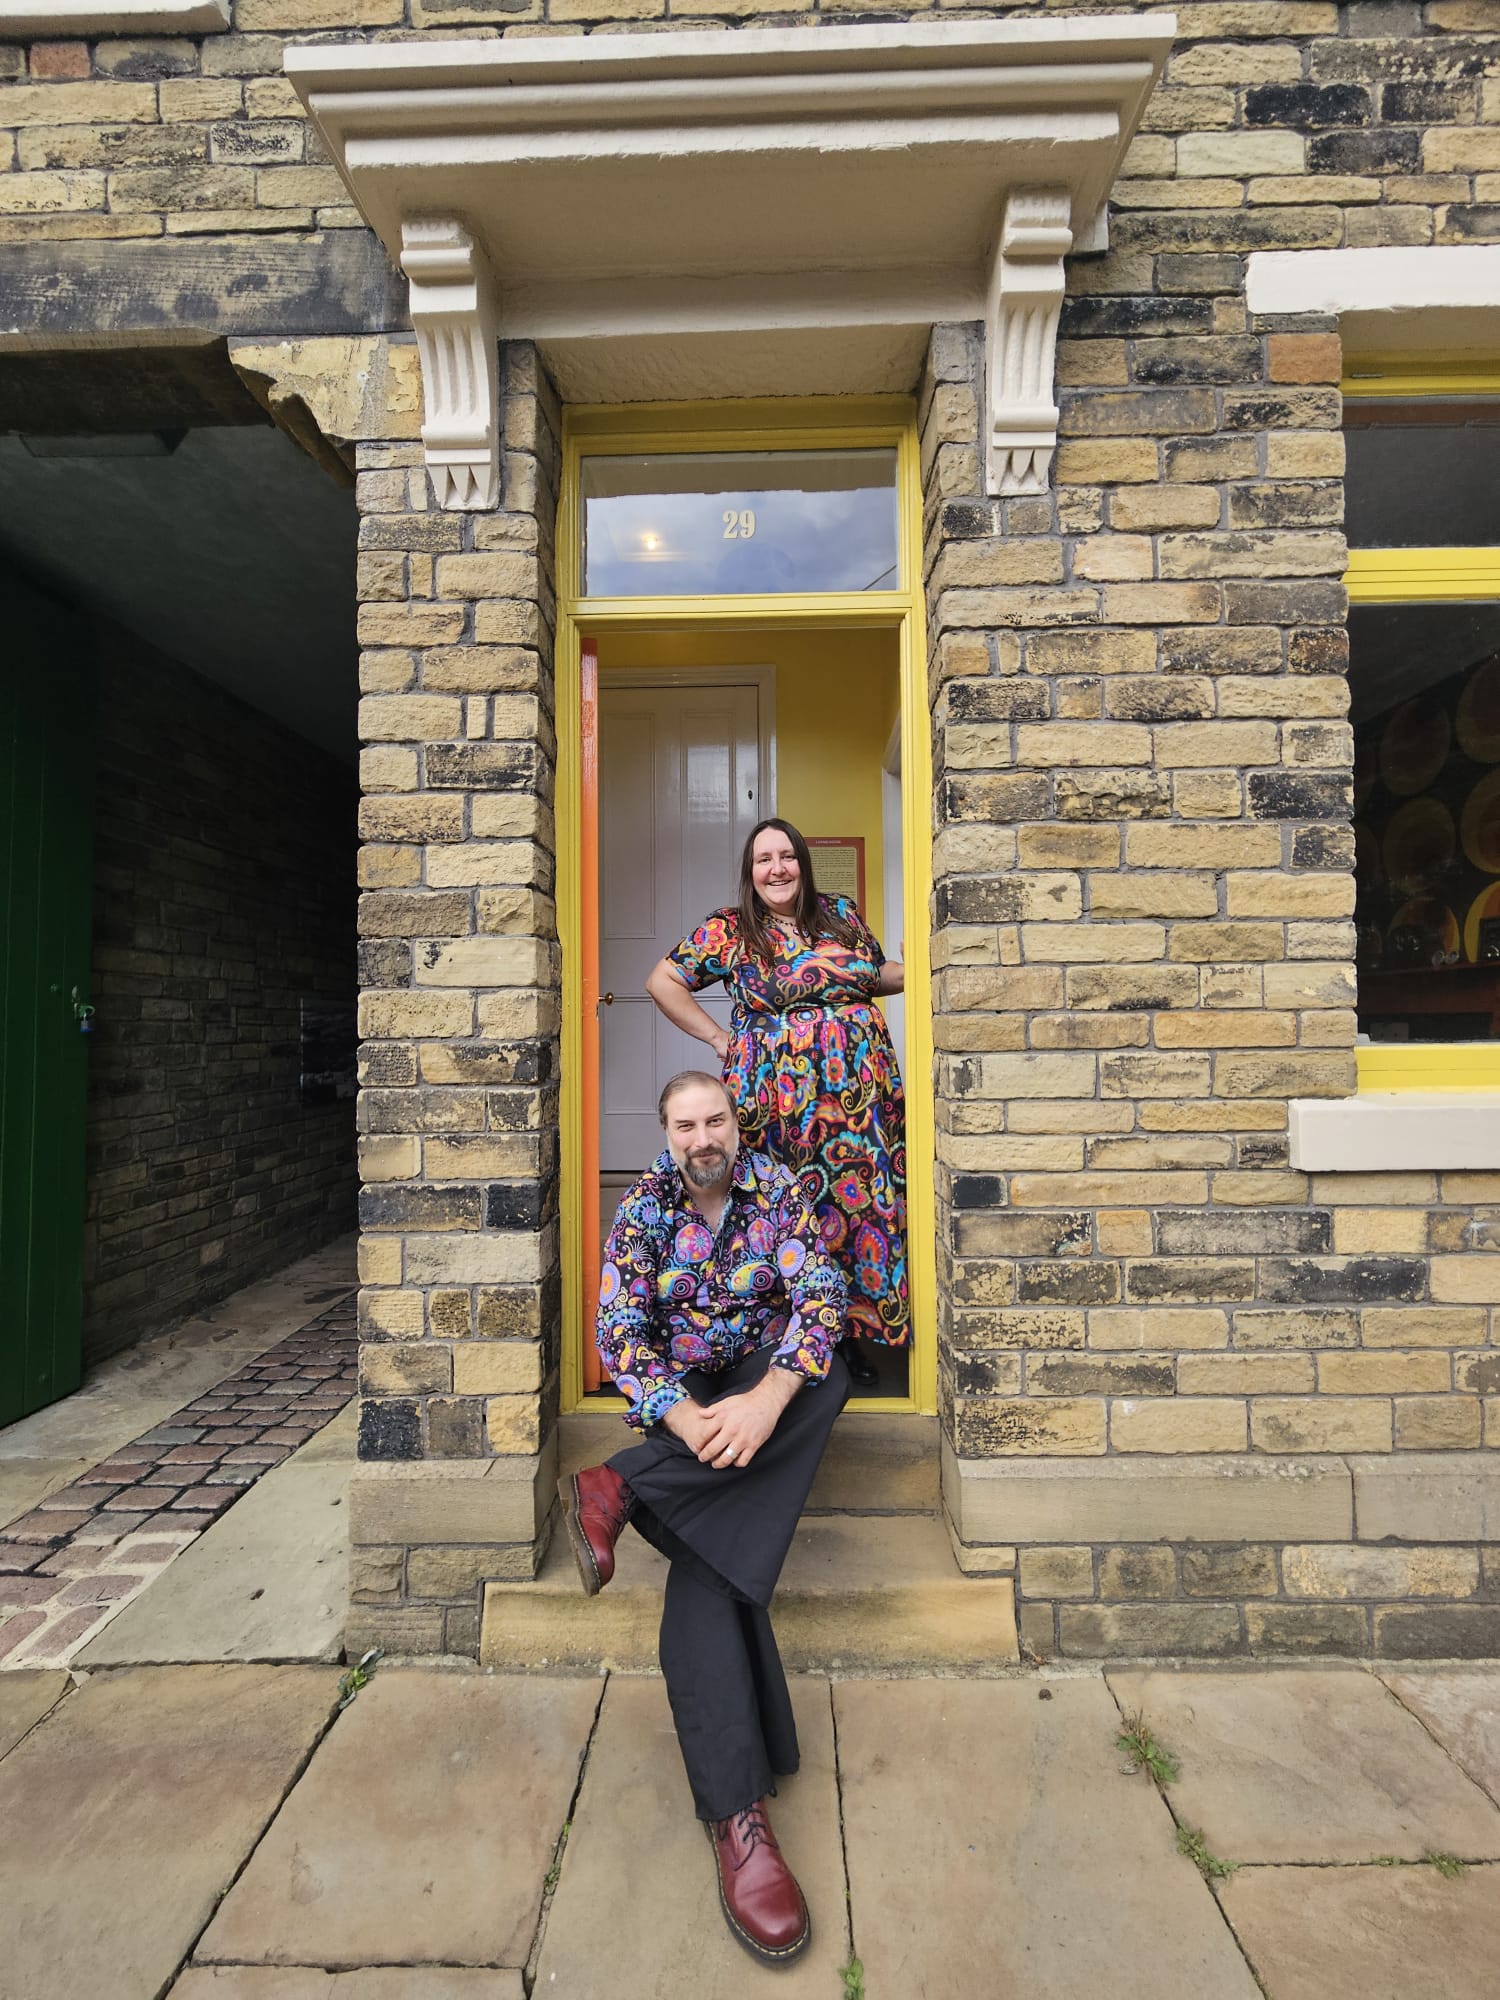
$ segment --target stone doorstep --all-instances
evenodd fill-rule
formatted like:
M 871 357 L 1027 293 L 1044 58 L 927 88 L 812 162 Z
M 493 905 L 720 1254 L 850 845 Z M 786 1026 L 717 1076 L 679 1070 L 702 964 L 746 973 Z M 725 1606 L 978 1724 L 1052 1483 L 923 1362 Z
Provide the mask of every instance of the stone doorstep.
M 940 1505 L 939 1419 L 920 1415 L 870 1414 L 847 1408 L 835 1424 L 805 1511 L 814 1514 L 829 1512 L 935 1513 Z M 606 1459 L 632 1442 L 631 1436 L 617 1413 L 579 1412 L 561 1417 L 558 1427 L 560 1477 Z
M 945 1528 L 934 1514 L 891 1517 L 814 1516 L 803 1519 L 784 1569 L 773 1609 L 779 1644 L 788 1672 L 983 1672 L 1007 1668 L 1020 1661 L 1010 1578 L 966 1578 L 956 1571 Z M 598 1597 L 584 1598 L 567 1538 L 558 1533 L 535 1582 L 486 1584 L 479 1661 L 488 1668 L 568 1671 L 606 1666 L 630 1672 L 655 1670 L 665 1561 L 633 1532 L 621 1539 L 615 1579 Z

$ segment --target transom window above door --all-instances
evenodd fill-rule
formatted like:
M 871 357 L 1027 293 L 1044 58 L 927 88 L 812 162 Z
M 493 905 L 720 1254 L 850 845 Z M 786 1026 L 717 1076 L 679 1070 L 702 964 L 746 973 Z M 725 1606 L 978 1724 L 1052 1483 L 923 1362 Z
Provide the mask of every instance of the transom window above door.
M 902 587 L 896 448 L 865 448 L 587 455 L 580 464 L 584 596 L 592 598 L 890 592 Z

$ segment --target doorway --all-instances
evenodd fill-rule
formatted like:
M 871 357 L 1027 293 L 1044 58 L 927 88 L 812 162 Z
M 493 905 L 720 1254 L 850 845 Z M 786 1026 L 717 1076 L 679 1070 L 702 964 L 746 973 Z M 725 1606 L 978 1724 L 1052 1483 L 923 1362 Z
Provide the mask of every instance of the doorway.
M 570 420 L 560 527 L 561 599 L 558 642 L 559 907 L 564 957 L 564 1408 L 611 1406 L 592 1348 L 592 1315 L 603 1241 L 624 1188 L 661 1149 L 656 1097 L 667 1075 L 705 1063 L 706 1050 L 662 1020 L 643 990 L 649 968 L 714 910 L 736 900 L 740 851 L 751 826 L 774 813 L 808 836 L 820 891 L 853 895 L 890 959 L 905 953 L 908 992 L 926 993 L 930 750 L 922 633 L 916 453 L 910 405 L 890 398 L 861 425 L 810 424 L 799 406 L 773 406 L 774 424 L 749 428 L 746 405 L 693 411 L 693 423 L 648 432 L 653 411 L 582 412 Z M 930 1412 L 936 1401 L 932 1183 L 931 1020 L 926 1007 L 884 1004 L 907 1091 L 908 1251 L 913 1341 L 890 1354 L 865 1409 Z M 869 490 L 881 453 L 895 528 L 882 549 Z M 781 527 L 788 487 L 817 522 L 798 536 Z M 837 567 L 840 510 L 857 550 L 820 590 L 816 563 Z M 707 545 L 733 533 L 762 545 L 713 558 Z M 729 999 L 715 986 L 697 997 L 727 1019 Z M 653 496 L 624 521 L 623 495 Z M 740 566 L 743 595 L 727 590 Z

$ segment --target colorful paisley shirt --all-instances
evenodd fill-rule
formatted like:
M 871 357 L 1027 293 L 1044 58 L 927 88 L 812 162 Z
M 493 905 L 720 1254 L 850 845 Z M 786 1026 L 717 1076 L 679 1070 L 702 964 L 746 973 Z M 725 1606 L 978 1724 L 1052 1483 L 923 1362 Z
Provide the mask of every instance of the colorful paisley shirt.
M 625 1195 L 605 1246 L 595 1338 L 604 1366 L 627 1401 L 626 1423 L 637 1429 L 657 1422 L 688 1393 L 681 1379 L 692 1368 L 715 1373 L 761 1347 L 775 1344 L 774 1364 L 817 1383 L 827 1375 L 832 1350 L 844 1332 L 846 1281 L 820 1248 L 817 1230 L 793 1175 L 767 1155 L 740 1149 L 717 1234 L 711 1231 L 691 1202 L 670 1151 L 666 1149 Z
M 781 938 L 770 961 L 760 959 L 742 939 L 735 909 L 717 910 L 667 955 L 691 991 L 722 980 L 734 1004 L 723 1074 L 747 1145 L 764 1149 L 795 1172 L 825 1248 L 843 1271 L 849 1287 L 848 1331 L 896 1347 L 910 1336 L 906 1238 L 904 1091 L 885 1019 L 875 1000 L 884 954 L 852 899 L 831 900 L 855 940 L 853 948 L 827 937 L 810 946 Z

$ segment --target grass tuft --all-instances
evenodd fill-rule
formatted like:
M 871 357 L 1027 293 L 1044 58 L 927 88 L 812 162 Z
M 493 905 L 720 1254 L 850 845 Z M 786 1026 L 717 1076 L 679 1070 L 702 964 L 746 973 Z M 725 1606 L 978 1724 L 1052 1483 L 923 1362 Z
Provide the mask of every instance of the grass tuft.
M 852 1956 L 840 1970 L 840 1976 L 843 1982 L 844 2000 L 865 2000 L 865 1993 L 862 1962 L 857 1956 Z
M 1219 1858 L 1211 1852 L 1201 1831 L 1185 1824 L 1178 1827 L 1176 1838 L 1177 1851 L 1191 1860 L 1205 1880 L 1211 1882 L 1222 1880 L 1236 1872 L 1240 1864 Z
M 338 1685 L 338 1708 L 340 1712 L 351 1703 L 360 1690 L 369 1684 L 377 1664 L 382 1655 L 382 1649 L 375 1648 L 368 1651 L 344 1673 Z
M 1446 1879 L 1452 1880 L 1460 1877 L 1466 1872 L 1467 1864 L 1451 1853 L 1428 1850 L 1423 1857 L 1426 1862 L 1436 1869 L 1438 1873 Z
M 1156 1784 L 1163 1787 L 1177 1781 L 1180 1769 L 1178 1760 L 1158 1742 L 1141 1713 L 1125 1716 L 1123 1732 L 1116 1737 L 1116 1747 L 1128 1756 L 1137 1769 L 1146 1768 Z

